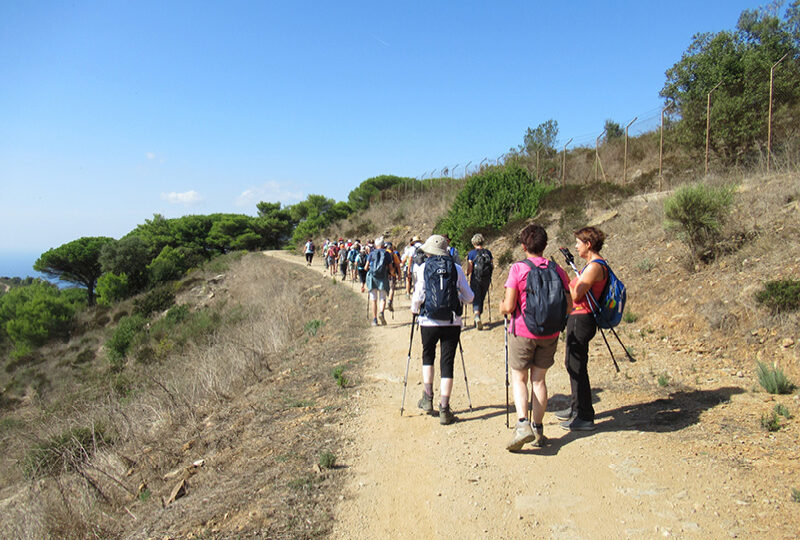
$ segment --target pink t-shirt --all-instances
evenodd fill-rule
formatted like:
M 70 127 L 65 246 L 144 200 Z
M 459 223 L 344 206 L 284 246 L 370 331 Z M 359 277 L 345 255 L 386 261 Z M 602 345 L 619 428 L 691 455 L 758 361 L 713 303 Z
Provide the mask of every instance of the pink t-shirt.
M 531 339 L 549 339 L 554 337 L 558 337 L 559 333 L 543 336 L 535 336 L 530 332 L 525 324 L 523 314 L 526 304 L 526 296 L 525 291 L 527 278 L 530 268 L 523 262 L 517 262 L 511 266 L 505 287 L 510 288 L 515 288 L 517 291 L 517 300 L 519 308 L 510 316 L 510 323 L 507 332 Z M 564 286 L 565 291 L 569 292 L 569 280 L 563 269 L 558 265 L 556 265 L 556 270 Z M 549 261 L 542 257 L 529 257 L 530 261 L 540 268 L 546 268 Z

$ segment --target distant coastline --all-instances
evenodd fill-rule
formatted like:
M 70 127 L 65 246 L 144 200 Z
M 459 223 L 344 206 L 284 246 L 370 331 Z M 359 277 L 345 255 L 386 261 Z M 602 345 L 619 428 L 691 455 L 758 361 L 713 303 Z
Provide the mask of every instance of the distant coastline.
M 29 253 L 0 252 L 0 277 L 5 277 L 9 278 L 18 277 L 23 278 L 27 277 L 42 278 L 57 284 L 61 288 L 72 285 L 57 279 L 52 279 L 34 270 L 33 266 L 40 255 L 40 253 L 33 254 Z

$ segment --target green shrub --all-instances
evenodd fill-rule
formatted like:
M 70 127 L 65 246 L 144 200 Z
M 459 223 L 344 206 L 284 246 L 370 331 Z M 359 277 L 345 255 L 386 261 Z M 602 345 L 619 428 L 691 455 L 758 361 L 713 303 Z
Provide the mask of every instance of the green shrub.
M 67 335 L 75 313 L 79 306 L 85 303 L 85 294 L 79 291 L 76 297 L 73 290 L 69 293 L 59 291 L 56 287 L 44 282 L 35 282 L 28 286 L 13 288 L 0 298 L 0 334 L 5 333 L 19 351 L 15 355 L 20 356 L 22 350 L 29 350 L 46 342 L 50 339 Z
M 343 373 L 345 368 L 344 366 L 338 366 L 332 370 L 332 375 L 339 387 L 344 388 L 349 381 Z
M 640 272 L 645 273 L 649 273 L 655 268 L 655 264 L 652 260 L 648 258 L 644 258 L 637 264 L 637 268 Z
M 143 316 L 139 314 L 135 314 L 121 319 L 117 327 L 111 337 L 106 344 L 109 362 L 115 367 L 121 367 L 121 363 L 137 335 L 144 327 L 146 322 Z
M 773 313 L 777 313 L 796 310 L 800 308 L 800 280 L 785 279 L 766 282 L 763 289 L 757 292 L 755 296 L 757 302 L 769 308 Z
M 28 452 L 21 463 L 24 475 L 29 479 L 55 475 L 62 471 L 69 470 L 74 470 L 90 456 L 94 453 L 96 448 L 106 443 L 107 439 L 101 426 L 96 426 L 92 428 L 82 427 L 67 430 L 62 433 L 36 445 Z
M 722 227 L 729 214 L 734 196 L 734 186 L 716 187 L 701 184 L 681 186 L 664 202 L 664 210 L 667 228 L 676 231 L 679 237 L 689 248 L 692 261 L 710 262 L 716 255 L 715 247 L 719 239 Z
M 336 457 L 331 451 L 326 451 L 320 455 L 318 463 L 321 469 L 331 469 L 335 467 L 336 461 Z
M 757 376 L 760 384 L 769 394 L 789 394 L 794 390 L 795 386 L 792 382 L 788 380 L 782 370 L 776 366 L 770 367 L 761 362 L 757 362 Z
M 181 304 L 172 307 L 168 310 L 165 318 L 167 322 L 173 325 L 177 324 L 183 321 L 189 317 L 190 313 L 189 306 L 185 304 Z
M 457 196 L 449 212 L 435 228 L 435 232 L 449 235 L 453 243 L 461 251 L 465 253 L 471 248 L 470 241 L 472 235 L 476 232 L 490 230 L 501 230 L 510 220 L 532 218 L 538 214 L 541 199 L 551 188 L 535 180 L 526 168 L 513 164 L 503 167 L 493 167 L 470 177 Z
M 777 414 L 773 411 L 762 415 L 760 421 L 762 427 L 767 431 L 771 432 L 778 431 L 781 427 Z
M 662 387 L 666 387 L 669 385 L 670 379 L 669 375 L 667 373 L 663 373 L 658 376 L 657 381 L 659 386 Z
M 102 274 L 98 279 L 96 288 L 97 298 L 97 303 L 102 306 L 109 306 L 127 297 L 130 289 L 127 275 L 123 273 L 119 275 L 109 272 Z
M 793 502 L 800 503 L 800 489 L 792 488 L 791 491 L 791 497 Z
M 175 294 L 169 286 L 162 286 L 148 292 L 141 297 L 134 300 L 134 313 L 147 316 L 154 312 L 162 311 L 167 309 L 175 303 Z
M 318 319 L 314 319 L 307 322 L 304 326 L 304 330 L 309 336 L 314 337 L 316 336 L 319 330 L 324 324 L 324 322 Z
M 623 321 L 627 323 L 633 323 L 637 321 L 639 317 L 638 315 L 630 311 L 628 311 L 623 314 Z
M 792 416 L 788 409 L 785 405 L 781 404 L 776 404 L 773 410 L 777 415 L 782 416 L 787 419 L 791 419 L 793 417 Z

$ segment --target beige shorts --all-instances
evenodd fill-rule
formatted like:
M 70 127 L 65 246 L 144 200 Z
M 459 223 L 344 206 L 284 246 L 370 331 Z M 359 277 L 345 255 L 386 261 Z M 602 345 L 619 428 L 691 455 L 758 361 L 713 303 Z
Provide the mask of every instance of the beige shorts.
M 554 363 L 554 356 L 556 351 L 558 338 L 556 337 L 548 339 L 532 339 L 514 335 L 509 333 L 508 337 L 509 349 L 509 365 L 516 370 L 527 370 L 533 366 L 544 369 L 550 368 Z

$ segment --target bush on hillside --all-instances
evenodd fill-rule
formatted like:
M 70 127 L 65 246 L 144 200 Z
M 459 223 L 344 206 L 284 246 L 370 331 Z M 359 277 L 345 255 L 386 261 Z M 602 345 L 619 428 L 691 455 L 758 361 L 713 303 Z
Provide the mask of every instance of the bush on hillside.
M 146 321 L 140 314 L 136 314 L 122 318 L 112 336 L 106 344 L 109 361 L 114 368 L 118 369 L 122 366 L 122 362 L 130 347 L 139 332 L 144 328 Z
M 510 220 L 536 217 L 538 213 L 540 202 L 550 188 L 536 181 L 526 169 L 513 163 L 504 167 L 494 167 L 471 177 L 457 196 L 455 202 L 446 216 L 435 228 L 436 233 L 448 234 L 457 248 L 465 252 L 470 248 L 470 238 L 474 233 L 489 230 L 501 230 Z
M 692 262 L 698 261 L 707 262 L 713 260 L 716 254 L 716 245 L 720 237 L 723 224 L 729 215 L 734 196 L 734 186 L 715 187 L 702 184 L 681 186 L 664 202 L 664 210 L 667 228 L 676 231 L 679 237 L 689 248 Z
M 785 279 L 766 282 L 763 289 L 757 292 L 755 297 L 758 303 L 767 307 L 775 314 L 782 312 L 800 309 L 800 280 Z
M 162 286 L 148 292 L 139 298 L 134 300 L 134 313 L 147 316 L 154 312 L 163 311 L 167 309 L 175 303 L 175 295 L 169 286 Z
M 125 298 L 129 295 L 130 288 L 127 274 L 123 273 L 118 275 L 111 272 L 107 272 L 98 278 L 96 289 L 97 295 L 97 303 L 102 306 L 109 306 Z

